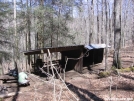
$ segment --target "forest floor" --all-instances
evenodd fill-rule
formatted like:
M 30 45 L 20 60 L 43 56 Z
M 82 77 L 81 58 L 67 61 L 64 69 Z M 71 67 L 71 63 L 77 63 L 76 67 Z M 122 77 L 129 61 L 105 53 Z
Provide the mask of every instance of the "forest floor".
M 79 74 L 79 73 L 72 70 L 67 72 L 66 74 L 66 78 L 65 82 L 69 89 L 69 90 L 65 87 L 63 83 L 58 79 L 55 79 L 55 83 L 56 87 L 55 91 L 56 99 L 60 98 L 60 101 L 76 101 L 77 98 L 80 101 L 110 101 L 111 98 L 111 101 L 134 101 L 134 72 L 126 72 L 120 73 L 120 77 L 119 75 L 112 74 L 111 76 L 103 78 L 99 78 L 97 74 L 97 73 L 100 69 L 104 69 L 105 65 L 106 64 L 102 63 L 92 68 L 92 72 L 88 70 L 85 67 L 85 71 L 83 74 Z M 15 95 L 4 99 L 4 101 L 50 101 L 54 101 L 53 88 L 53 81 L 46 81 L 46 79 L 42 77 L 36 76 L 33 74 L 29 74 L 30 82 L 30 86 L 26 87 L 17 87 L 15 83 L 9 83 L 10 87 L 15 89 L 10 92 L 19 92 Z M 124 68 L 133 65 L 134 55 L 132 52 L 127 52 L 129 53 L 122 53 L 121 57 L 123 66 Z M 108 60 L 108 67 L 111 67 L 112 63 L 112 56 L 109 55 Z M 63 85 L 62 88 L 63 86 L 62 90 L 59 86 L 60 86 Z

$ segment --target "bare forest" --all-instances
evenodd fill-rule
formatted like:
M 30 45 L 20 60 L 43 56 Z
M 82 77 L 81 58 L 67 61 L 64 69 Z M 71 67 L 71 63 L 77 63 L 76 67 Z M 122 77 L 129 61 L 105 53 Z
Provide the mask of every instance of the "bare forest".
M 18 85 L 14 83 L 9 82 L 8 84 L 1 82 L 0 87 L 0 101 L 44 101 L 119 101 L 117 100 L 126 101 L 134 101 L 134 0 L 0 0 L 0 68 L 0 73 L 2 77 L 10 71 L 17 68 L 17 71 L 23 71 L 27 73 L 30 79 L 30 86 L 26 87 L 18 87 Z M 98 64 L 94 64 L 87 67 L 82 68 L 82 73 L 77 72 L 77 67 L 74 67 L 75 70 L 66 71 L 67 62 L 70 60 L 84 61 L 83 57 L 88 54 L 82 54 L 78 57 L 64 57 L 66 61 L 61 75 L 59 73 L 57 67 L 53 64 L 53 60 L 60 59 L 60 53 L 55 50 L 53 54 L 48 49 L 46 53 L 41 49 L 47 48 L 51 49 L 56 47 L 60 47 L 84 45 L 88 45 L 92 44 L 105 44 L 105 47 L 103 55 L 103 61 Z M 47 78 L 33 73 L 35 70 L 34 63 L 38 57 L 49 63 L 46 67 L 50 66 L 52 73 L 46 73 L 42 68 L 40 69 L 41 73 L 47 75 Z M 34 55 L 24 54 L 26 52 L 31 52 L 32 49 L 38 51 L 40 48 L 42 53 Z M 55 71 L 59 77 L 59 79 L 55 78 Z M 97 59 L 100 57 L 96 55 Z M 65 54 L 70 54 L 66 53 L 62 52 Z M 5 89 L 1 87 L 6 87 Z

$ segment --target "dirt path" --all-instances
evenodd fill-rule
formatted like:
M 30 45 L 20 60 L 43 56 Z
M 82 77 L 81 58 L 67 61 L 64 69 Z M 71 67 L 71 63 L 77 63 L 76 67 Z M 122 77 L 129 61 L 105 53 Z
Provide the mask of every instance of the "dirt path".
M 99 77 L 95 74 L 92 74 L 88 73 L 80 74 L 74 71 L 68 71 L 70 72 L 66 73 L 66 83 L 71 92 L 81 101 L 106 101 L 111 97 L 115 101 L 115 99 L 132 99 L 128 101 L 132 101 L 133 98 L 134 100 L 134 72 L 126 73 L 121 73 L 121 76 L 119 77 L 116 75 L 111 76 L 106 78 L 97 78 Z M 53 101 L 53 86 L 49 81 L 45 81 L 45 79 L 44 78 L 38 79 L 34 78 L 31 74 L 30 78 L 32 79 L 30 83 L 31 85 L 27 87 L 20 87 L 19 90 L 19 94 L 9 98 L 7 98 L 3 101 L 15 101 L 15 100 L 12 99 L 16 99 L 16 101 L 33 101 L 33 100 L 38 101 Z M 71 101 L 75 101 L 75 99 L 74 98 L 66 88 L 64 88 L 63 91 L 61 98 L 61 101 L 70 101 L 71 98 L 73 100 Z M 56 81 L 56 85 L 61 85 L 61 83 L 57 78 Z M 56 93 L 58 97 L 59 93 L 60 90 L 57 86 Z M 111 93 L 110 94 L 110 89 L 111 89 Z M 44 83 L 43 81 L 44 79 Z M 110 87 L 111 84 L 111 88 Z
M 84 74 L 80 74 L 72 70 L 66 73 L 66 83 L 71 93 L 65 88 L 61 89 L 63 90 L 61 97 L 61 101 L 76 101 L 76 99 L 70 94 L 73 93 L 79 101 L 107 101 L 111 98 L 112 101 L 120 100 L 123 101 L 134 101 L 134 72 L 125 73 L 121 73 L 120 76 L 116 75 L 113 75 L 109 77 L 103 78 L 98 78 L 98 75 L 95 74 L 87 70 L 85 70 Z M 18 89 L 19 93 L 12 97 L 6 98 L 4 101 L 49 101 L 53 101 L 53 86 L 52 81 L 46 81 L 46 79 L 45 78 L 41 78 L 39 77 L 38 79 L 32 74 L 33 75 L 29 75 L 30 79 L 30 86 L 26 87 L 21 87 Z M 128 54 L 122 54 L 122 61 L 123 67 L 129 67 L 133 65 L 134 56 L 131 52 Z M 59 85 L 62 85 L 61 81 L 57 79 L 55 80 L 56 84 L 56 94 L 57 100 L 60 95 L 60 90 Z M 93 71 L 97 71 L 100 69 L 104 69 L 105 67 L 104 61 L 103 63 L 98 65 L 98 66 L 92 68 Z M 112 55 L 109 55 L 108 62 L 108 67 L 110 68 L 112 65 Z

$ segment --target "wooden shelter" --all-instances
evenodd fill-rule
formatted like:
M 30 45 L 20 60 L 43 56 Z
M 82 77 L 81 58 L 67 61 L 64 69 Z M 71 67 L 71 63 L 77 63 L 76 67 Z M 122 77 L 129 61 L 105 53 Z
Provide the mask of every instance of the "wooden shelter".
M 24 52 L 24 54 L 28 56 L 32 55 L 34 56 L 34 60 L 33 64 L 41 64 L 40 65 L 41 68 L 45 62 L 43 59 L 38 59 L 39 62 L 37 63 L 37 60 L 35 58 L 36 56 L 34 55 L 43 54 L 47 54 L 49 48 L 50 53 L 56 52 L 60 52 L 61 54 L 61 60 L 58 61 L 60 65 L 61 65 L 63 69 L 64 68 L 66 63 L 66 59 L 68 58 L 67 64 L 66 66 L 66 70 L 70 70 L 73 69 L 78 72 L 81 73 L 83 68 L 83 66 L 87 66 L 87 67 L 93 64 L 101 63 L 103 59 L 103 53 L 104 47 L 91 47 L 91 45 L 88 45 L 88 47 L 84 45 L 77 45 L 75 46 L 56 47 L 48 47 L 40 49 L 33 50 L 27 51 Z M 30 61 L 29 59 L 29 64 L 32 64 Z M 94 44 L 93 46 L 95 46 Z

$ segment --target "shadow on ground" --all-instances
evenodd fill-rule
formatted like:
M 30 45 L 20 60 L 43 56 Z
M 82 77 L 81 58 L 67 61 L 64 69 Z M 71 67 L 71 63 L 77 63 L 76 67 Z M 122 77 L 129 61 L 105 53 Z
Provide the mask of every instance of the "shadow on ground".
M 16 87 L 16 92 L 12 99 L 12 101 L 17 101 L 18 95 L 19 97 L 20 86 L 19 88 L 18 78 L 17 80 L 17 87 L 16 85 L 17 89 Z M 21 73 L 21 69 L 17 67 L 17 63 L 15 61 L 15 67 L 17 75 L 17 77 L 20 71 Z
M 134 85 L 130 82 L 122 81 L 124 82 L 120 82 L 117 84 L 112 85 L 111 89 L 114 90 L 120 90 L 133 92 L 134 90 Z M 108 86 L 103 89 L 110 89 L 110 87 Z
M 70 86 L 67 87 L 72 91 L 77 95 L 78 95 L 80 101 L 92 101 L 90 100 L 95 101 L 105 101 L 103 99 L 98 97 L 94 94 L 93 93 L 88 91 L 88 90 L 77 87 L 67 82 L 65 83 Z
M 121 74 L 121 76 L 127 79 L 129 79 L 134 80 L 134 77 L 132 77 L 128 75 Z

